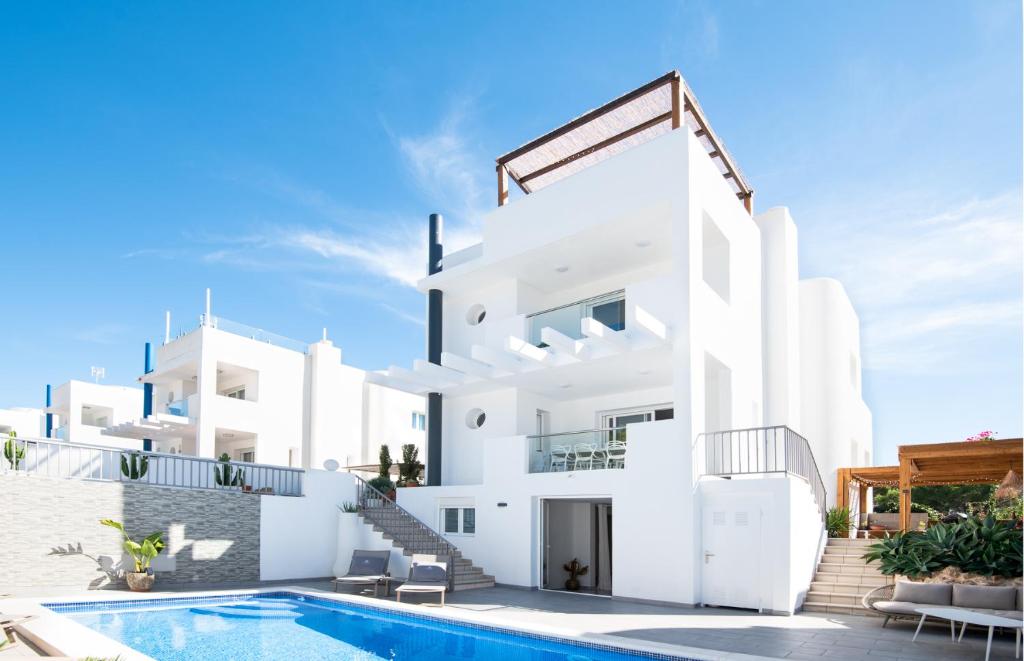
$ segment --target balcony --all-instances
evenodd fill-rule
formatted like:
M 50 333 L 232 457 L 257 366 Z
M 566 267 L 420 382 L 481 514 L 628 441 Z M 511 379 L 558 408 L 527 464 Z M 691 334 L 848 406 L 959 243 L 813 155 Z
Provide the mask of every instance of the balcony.
M 606 429 L 586 430 L 527 437 L 528 447 L 528 473 L 544 473 L 620 469 L 625 468 L 627 449 L 627 426 Z
M 533 314 L 527 316 L 529 343 L 542 349 L 550 346 L 544 337 L 544 329 L 549 328 L 572 340 L 582 340 L 584 335 L 581 329 L 583 319 L 591 318 L 614 331 L 621 331 L 625 329 L 626 317 L 625 290 L 613 292 Z
M 183 398 L 175 401 L 170 402 L 165 405 L 165 412 L 168 414 L 183 417 L 189 417 L 189 402 L 187 398 Z

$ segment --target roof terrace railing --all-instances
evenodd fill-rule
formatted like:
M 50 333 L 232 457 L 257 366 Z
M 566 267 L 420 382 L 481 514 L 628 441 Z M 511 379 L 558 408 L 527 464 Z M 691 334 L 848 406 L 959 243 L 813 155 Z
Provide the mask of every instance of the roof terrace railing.
M 162 487 L 241 492 L 262 495 L 303 496 L 304 470 L 285 467 L 234 461 L 227 463 L 212 459 L 187 455 L 140 451 L 113 447 L 68 443 L 52 439 L 16 438 L 0 441 L 4 448 L 0 461 L 0 474 L 16 473 L 58 478 L 113 482 L 128 482 Z
M 726 477 L 741 475 L 770 474 L 776 473 L 800 477 L 808 482 L 823 520 L 826 512 L 826 490 L 808 441 L 803 437 L 785 426 L 765 427 L 700 433 L 694 446 L 694 459 L 695 471 L 698 477 L 704 475 Z

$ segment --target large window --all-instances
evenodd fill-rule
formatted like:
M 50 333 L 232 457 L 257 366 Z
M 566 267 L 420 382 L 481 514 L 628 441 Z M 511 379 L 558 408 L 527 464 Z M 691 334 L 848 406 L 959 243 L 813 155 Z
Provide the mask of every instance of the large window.
M 655 405 L 647 407 L 604 413 L 601 417 L 601 425 L 603 429 L 609 429 L 614 431 L 609 432 L 610 440 L 626 440 L 626 434 L 625 427 L 630 424 L 670 419 L 674 418 L 674 411 L 671 405 Z
M 444 533 L 451 535 L 471 535 L 475 534 L 475 507 L 445 507 L 441 509 L 442 528 Z

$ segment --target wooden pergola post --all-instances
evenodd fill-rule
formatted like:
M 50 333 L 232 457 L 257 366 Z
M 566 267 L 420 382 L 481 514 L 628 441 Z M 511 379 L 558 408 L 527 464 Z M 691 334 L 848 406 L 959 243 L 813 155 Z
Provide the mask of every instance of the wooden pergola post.
M 682 105 L 680 78 L 677 76 L 672 79 L 670 84 L 671 102 L 671 128 L 674 130 L 680 128 L 682 123 Z
M 901 456 L 900 460 L 898 477 L 899 476 L 898 488 L 899 492 L 899 514 L 900 530 L 904 532 L 908 531 L 910 527 L 911 513 L 911 482 L 912 460 L 906 457 Z
M 506 167 L 503 163 L 497 163 L 497 169 L 498 197 L 498 206 L 504 206 L 508 200 L 509 195 L 508 180 L 508 171 Z
M 839 468 L 837 472 L 836 508 L 849 508 L 849 485 L 852 471 L 848 468 Z

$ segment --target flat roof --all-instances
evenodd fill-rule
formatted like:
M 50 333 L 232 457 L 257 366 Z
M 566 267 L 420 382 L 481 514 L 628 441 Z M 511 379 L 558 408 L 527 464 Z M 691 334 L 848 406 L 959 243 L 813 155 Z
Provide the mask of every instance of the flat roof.
M 658 78 L 572 120 L 561 126 L 497 158 L 499 206 L 504 205 L 508 198 L 506 175 L 528 194 L 622 152 L 650 141 L 685 124 L 695 135 L 741 202 L 751 211 L 753 191 L 721 140 L 713 131 L 692 91 L 676 70 Z

